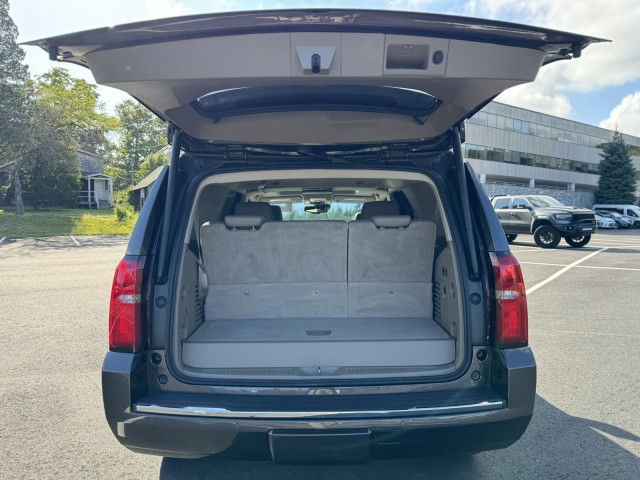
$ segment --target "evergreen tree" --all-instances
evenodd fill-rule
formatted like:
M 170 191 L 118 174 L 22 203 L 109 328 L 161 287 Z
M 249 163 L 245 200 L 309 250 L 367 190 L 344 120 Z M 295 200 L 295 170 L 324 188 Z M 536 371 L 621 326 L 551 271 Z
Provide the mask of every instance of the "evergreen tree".
M 595 194 L 595 202 L 602 204 L 612 203 L 619 204 L 633 204 L 636 179 L 636 171 L 633 165 L 630 157 L 629 148 L 625 143 L 623 137 L 619 132 L 615 131 L 610 141 L 602 144 L 601 161 L 599 165 L 599 171 L 600 175 L 598 191 Z

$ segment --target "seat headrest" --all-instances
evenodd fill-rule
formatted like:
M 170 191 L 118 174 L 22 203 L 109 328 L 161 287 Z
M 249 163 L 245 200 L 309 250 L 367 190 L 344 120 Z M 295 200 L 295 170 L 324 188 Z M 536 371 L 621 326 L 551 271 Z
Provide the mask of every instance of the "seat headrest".
M 234 212 L 235 217 L 239 215 L 246 216 L 259 216 L 263 217 L 263 221 L 273 221 L 274 219 L 273 211 L 270 204 L 267 202 L 242 202 L 235 205 Z
M 242 215 L 228 215 L 224 217 L 224 222 L 226 226 L 232 229 L 247 229 L 254 230 L 259 228 L 264 222 L 264 217 L 260 216 Z
M 375 225 L 379 228 L 404 228 L 408 226 L 411 222 L 411 217 L 408 215 L 390 215 L 386 216 L 376 216 L 371 219 Z
M 273 214 L 273 220 L 276 221 L 282 221 L 283 219 L 282 211 L 280 206 L 275 205 L 271 205 L 271 207 Z
M 376 201 L 372 202 L 367 202 L 363 204 L 361 212 L 361 220 L 371 220 L 375 216 L 390 216 L 394 215 L 396 216 L 401 214 L 399 204 L 394 201 Z

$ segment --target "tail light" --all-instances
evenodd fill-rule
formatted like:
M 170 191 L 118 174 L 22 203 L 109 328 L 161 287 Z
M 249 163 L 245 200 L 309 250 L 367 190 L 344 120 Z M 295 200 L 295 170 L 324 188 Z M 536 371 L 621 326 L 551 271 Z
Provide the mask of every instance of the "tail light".
M 526 291 L 520 266 L 515 257 L 509 254 L 504 255 L 491 253 L 491 259 L 494 275 L 494 292 L 492 296 L 492 310 L 494 314 L 493 337 L 494 345 L 503 348 L 510 348 L 528 346 L 528 316 L 526 296 Z
M 138 260 L 133 260 L 124 258 L 118 265 L 115 272 L 112 288 L 110 304 L 109 325 L 109 347 L 111 351 L 130 352 L 139 352 L 144 346 L 144 332 L 141 306 L 143 301 L 142 286 L 143 262 Z

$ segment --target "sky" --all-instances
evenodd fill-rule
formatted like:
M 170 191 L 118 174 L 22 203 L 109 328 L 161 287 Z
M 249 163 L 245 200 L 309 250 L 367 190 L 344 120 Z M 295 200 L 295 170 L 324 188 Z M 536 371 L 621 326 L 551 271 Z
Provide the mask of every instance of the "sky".
M 640 2 L 636 0 L 519 0 L 379 0 L 359 1 L 195 0 L 10 0 L 10 13 L 20 32 L 19 42 L 77 31 L 150 19 L 211 12 L 312 7 L 362 8 L 442 13 L 500 20 L 533 25 L 608 39 L 613 43 L 594 44 L 585 49 L 581 59 L 553 63 L 543 68 L 535 82 L 510 89 L 496 99 L 501 102 L 585 123 L 640 136 L 640 47 Z M 45 52 L 35 47 L 25 47 L 32 76 L 41 74 L 53 67 Z M 108 112 L 112 112 L 116 104 L 129 96 L 109 87 L 100 87 L 99 92 Z M 90 71 L 78 66 L 57 64 L 69 69 L 72 74 L 94 83 Z

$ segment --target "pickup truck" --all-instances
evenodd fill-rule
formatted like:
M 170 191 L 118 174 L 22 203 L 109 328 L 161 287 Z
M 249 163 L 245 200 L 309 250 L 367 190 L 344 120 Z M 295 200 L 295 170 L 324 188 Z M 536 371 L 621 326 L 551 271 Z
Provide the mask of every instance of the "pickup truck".
M 490 198 L 494 208 L 509 242 L 513 242 L 519 234 L 533 234 L 535 243 L 542 248 L 556 248 L 562 238 L 572 247 L 577 248 L 587 245 L 597 228 L 594 211 L 584 208 L 564 205 L 553 197 L 541 195 L 497 195 Z

